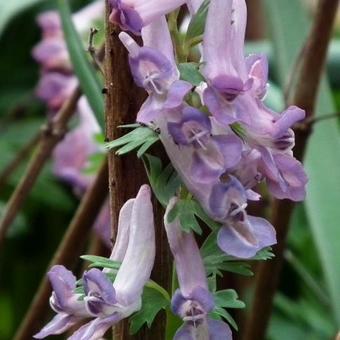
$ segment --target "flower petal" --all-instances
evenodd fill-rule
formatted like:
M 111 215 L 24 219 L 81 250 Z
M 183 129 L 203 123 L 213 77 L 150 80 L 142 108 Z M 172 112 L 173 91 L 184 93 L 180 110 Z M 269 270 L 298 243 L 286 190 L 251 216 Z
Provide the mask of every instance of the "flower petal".
M 130 199 L 124 204 L 119 213 L 118 226 L 118 232 L 116 238 L 115 244 L 112 251 L 110 258 L 111 260 L 116 261 L 122 262 L 124 258 L 128 246 L 129 238 L 130 228 L 132 212 L 135 200 L 136 199 Z
M 109 329 L 111 327 L 119 322 L 122 318 L 117 312 L 105 318 L 97 318 L 90 322 L 89 322 L 78 329 L 72 336 L 67 339 L 69 340 L 98 340 L 102 338 Z
M 210 340 L 232 340 L 232 333 L 230 327 L 225 322 L 218 320 L 208 319 L 209 339 Z
M 90 295 L 92 294 L 96 296 L 100 296 L 106 304 L 114 305 L 117 302 L 114 289 L 112 284 L 105 274 L 101 270 L 94 268 L 84 273 L 83 277 L 83 281 L 84 289 L 86 295 Z
M 181 227 L 178 219 L 170 223 L 169 224 L 168 217 L 169 213 L 173 209 L 177 202 L 177 198 L 172 198 L 168 204 L 164 218 L 164 222 L 170 247 L 175 261 L 177 274 L 181 292 L 187 299 L 193 292 L 195 288 L 200 287 L 208 291 L 208 288 L 205 270 L 198 246 L 192 233 L 186 233 L 181 230 Z
M 119 303 L 126 306 L 136 302 L 141 298 L 142 293 L 145 283 L 149 280 L 155 257 L 155 236 L 153 210 L 151 200 L 151 195 L 149 186 L 143 185 L 140 189 L 135 201 L 132 211 L 130 230 L 129 242 L 124 259 L 121 265 L 114 282 L 114 287 L 116 291 L 116 296 Z
M 33 338 L 38 339 L 42 339 L 48 336 L 53 335 L 61 334 L 68 330 L 69 329 L 78 322 L 79 322 L 80 318 L 64 313 L 60 313 L 55 316 L 47 325 L 45 325 L 41 331 L 33 336 Z
M 250 258 L 256 255 L 257 252 L 264 248 L 272 245 L 276 243 L 276 232 L 272 225 L 266 219 L 250 216 L 245 216 L 243 221 L 235 223 L 230 222 L 220 229 L 218 236 L 218 246 L 227 254 L 239 258 Z

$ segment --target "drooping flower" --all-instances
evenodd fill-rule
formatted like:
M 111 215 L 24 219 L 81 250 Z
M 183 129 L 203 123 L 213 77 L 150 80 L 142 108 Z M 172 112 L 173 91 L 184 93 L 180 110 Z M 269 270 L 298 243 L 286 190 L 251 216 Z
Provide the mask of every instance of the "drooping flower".
M 153 213 L 149 187 L 144 184 L 141 188 L 135 200 L 127 202 L 120 215 L 119 227 L 122 231 L 118 237 L 119 245 L 114 248 L 115 255 L 110 258 L 117 261 L 117 248 L 120 248 L 124 255 L 123 260 L 112 285 L 104 272 L 97 269 L 92 269 L 84 274 L 85 301 L 88 311 L 96 318 L 92 321 L 81 327 L 70 339 L 75 340 L 93 340 L 101 338 L 111 326 L 130 315 L 141 308 L 141 297 L 145 283 L 149 280 L 155 257 L 155 237 Z M 124 235 L 127 230 L 129 232 L 128 243 Z
M 208 85 L 203 95 L 204 101 L 215 118 L 223 124 L 230 124 L 237 121 L 247 121 L 248 114 L 244 112 L 235 112 L 232 103 L 233 100 L 251 88 L 253 81 L 248 74 L 243 54 L 243 49 L 246 21 L 246 5 L 244 0 L 230 1 L 217 0 L 211 1 L 208 12 L 204 35 L 203 46 L 203 74 L 207 81 Z
M 209 318 L 208 313 L 214 309 L 214 299 L 208 288 L 205 270 L 198 246 L 192 233 L 186 233 L 182 231 L 178 219 L 171 223 L 168 222 L 168 214 L 173 208 L 177 201 L 177 197 L 170 200 L 165 214 L 164 221 L 170 247 L 175 260 L 177 276 L 178 276 L 179 288 L 175 293 L 172 299 L 172 311 L 183 319 L 184 324 L 177 332 L 174 338 L 175 340 L 220 339 L 232 339 L 231 331 L 228 325 L 221 321 L 214 320 Z
M 114 23 L 118 24 L 123 30 L 127 30 L 137 34 L 141 33 L 142 28 L 158 20 L 162 16 L 167 14 L 184 4 L 186 0 L 110 0 L 112 11 L 109 19 Z
M 58 281 L 52 281 L 54 290 L 51 301 L 55 295 L 59 298 L 51 305 L 58 314 L 52 321 L 56 319 L 55 323 L 50 323 L 41 330 L 34 338 L 43 338 L 52 334 L 61 334 L 84 317 L 93 319 L 79 328 L 69 339 L 74 340 L 94 340 L 102 338 L 108 329 L 115 324 L 141 308 L 141 297 L 145 283 L 149 280 L 155 257 L 155 235 L 153 213 L 150 189 L 146 184 L 140 188 L 139 192 L 134 200 L 130 200 L 122 207 L 119 218 L 117 241 L 110 258 L 115 261 L 122 261 L 122 262 L 112 284 L 108 274 L 112 273 L 108 270 L 91 269 L 83 274 L 84 296 L 75 293 L 76 281 L 75 277 L 61 266 L 62 274 L 57 277 Z M 59 328 L 53 325 L 58 321 L 60 325 L 60 319 L 68 321 L 66 328 L 64 321 Z M 71 315 L 73 323 L 69 321 Z M 81 301 L 77 300 L 82 297 Z
M 262 249 L 276 244 L 276 232 L 272 225 L 265 219 L 248 215 L 246 211 L 248 195 L 242 184 L 235 178 L 230 176 L 229 181 L 225 183 L 218 183 L 213 188 L 210 197 L 209 207 L 210 213 L 215 219 L 223 224 L 218 234 L 217 241 L 220 248 L 229 255 L 239 258 L 250 258 L 256 255 L 256 253 Z
M 149 96 L 141 108 L 137 116 L 137 121 L 143 123 L 147 124 L 156 119 L 164 110 L 177 108 L 182 105 L 184 98 L 192 88 L 191 84 L 185 81 L 179 80 L 179 72 L 177 68 L 174 56 L 174 52 L 170 34 L 165 17 L 162 16 L 141 31 L 144 44 L 142 48 L 126 33 L 122 32 L 119 36 L 121 40 L 129 52 L 129 61 L 132 74 L 137 85 L 144 88 L 148 92 Z

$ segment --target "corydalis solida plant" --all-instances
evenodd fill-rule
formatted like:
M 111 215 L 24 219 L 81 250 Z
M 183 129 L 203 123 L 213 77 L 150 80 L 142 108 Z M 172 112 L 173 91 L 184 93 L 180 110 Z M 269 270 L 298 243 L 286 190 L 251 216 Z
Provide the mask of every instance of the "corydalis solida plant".
M 199 60 L 193 60 L 196 66 L 194 75 L 202 80 L 200 84 L 190 76 L 185 77 L 180 72 L 188 59 L 191 46 L 185 38 L 187 54 L 176 55 L 177 48 L 172 41 L 184 43 L 174 30 L 171 36 L 165 15 L 184 3 L 184 1 L 110 1 L 112 11 L 110 19 L 124 30 L 119 36 L 129 53 L 129 64 L 136 84 L 146 90 L 148 96 L 137 115 L 136 121 L 141 124 L 135 131 L 114 142 L 116 146 L 123 146 L 119 153 L 131 151 L 134 145 L 140 146 L 141 132 L 148 128 L 157 134 L 167 153 L 176 176 L 180 179 L 181 185 L 169 184 L 171 178 L 159 172 L 157 180 L 163 179 L 163 203 L 167 208 L 164 222 L 171 250 L 174 256 L 179 285 L 179 289 L 172 296 L 171 308 L 183 321 L 182 327 L 175 332 L 175 339 L 232 339 L 231 331 L 226 322 L 212 318 L 220 307 L 214 298 L 217 293 L 215 285 L 209 286 L 207 281 L 214 282 L 219 269 L 212 270 L 208 259 L 203 259 L 190 228 L 194 229 L 197 215 L 213 229 L 209 242 L 215 253 L 228 259 L 252 259 L 264 249 L 276 243 L 275 229 L 266 219 L 247 214 L 248 201 L 257 201 L 262 198 L 256 191 L 257 183 L 265 182 L 269 190 L 276 198 L 298 201 L 304 198 L 307 179 L 301 164 L 293 156 L 294 134 L 291 128 L 296 122 L 304 118 L 304 111 L 296 107 L 290 107 L 280 115 L 266 107 L 263 102 L 267 89 L 268 64 L 265 57 L 261 55 L 244 56 L 244 40 L 247 12 L 245 0 L 210 0 L 206 19 L 200 21 L 203 31 L 202 54 Z M 81 329 L 73 335 L 73 339 L 97 339 L 103 335 L 108 326 L 117 321 L 111 312 L 115 302 L 107 271 L 91 270 L 84 274 L 85 309 L 97 318 L 89 326 L 91 331 Z M 200 0 L 186 3 L 192 16 L 202 8 Z M 160 197 L 159 188 L 151 171 L 149 174 L 156 196 Z M 131 33 L 141 35 L 143 46 L 138 45 Z M 139 304 L 129 313 L 123 314 L 123 318 L 144 307 Z M 90 290 L 87 282 L 97 282 L 96 289 Z M 135 258 L 134 264 L 138 273 L 139 259 Z M 124 233 L 119 232 L 117 244 Z

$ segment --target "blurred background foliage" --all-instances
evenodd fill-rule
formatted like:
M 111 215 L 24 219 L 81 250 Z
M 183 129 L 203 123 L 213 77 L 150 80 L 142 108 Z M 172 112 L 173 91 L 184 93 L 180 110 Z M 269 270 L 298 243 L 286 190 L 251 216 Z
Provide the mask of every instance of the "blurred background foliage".
M 299 205 L 295 211 L 290 232 L 286 257 L 268 336 L 272 340 L 297 339 L 321 340 L 334 338 L 339 324 L 339 318 L 336 314 L 334 304 L 340 305 L 340 301 L 334 301 L 334 282 L 340 282 L 340 246 L 335 250 L 336 244 L 340 245 L 340 219 L 324 226 L 321 211 L 329 212 L 329 206 L 339 211 L 340 189 L 337 185 L 340 168 L 329 168 L 313 191 L 313 198 L 320 189 L 319 200 L 307 200 L 307 204 Z M 5 246 L 0 255 L 0 340 L 11 339 L 29 304 L 40 280 L 77 206 L 77 200 L 70 189 L 52 176 L 50 163 L 43 172 L 11 229 Z M 40 40 L 40 33 L 35 21 L 36 15 L 44 10 L 56 7 L 54 1 L 23 0 L 12 0 L 0 5 L 0 173 L 22 147 L 34 136 L 46 119 L 46 108 L 34 97 L 34 90 L 39 78 L 38 66 L 31 57 L 31 49 Z M 257 40 L 263 33 L 256 37 L 249 36 L 253 40 L 248 44 L 249 51 L 263 51 L 270 56 L 272 85 L 267 99 L 271 106 L 277 108 L 282 107 L 284 76 L 291 65 L 307 29 L 307 16 L 314 12 L 308 0 L 268 0 L 262 2 L 264 17 L 270 18 L 264 23 L 260 22 L 271 34 L 264 33 L 265 41 Z M 332 88 L 331 92 L 324 90 L 322 96 L 331 96 L 332 104 L 321 105 L 319 111 L 323 114 L 339 112 L 340 106 L 340 41 L 336 40 L 340 31 L 338 22 L 329 58 L 328 69 Z M 11 175 L 6 185 L 0 188 L 0 216 L 12 191 L 20 178 L 26 162 L 23 162 L 21 167 Z M 340 151 L 335 147 L 339 142 L 338 117 L 327 121 L 337 132 L 336 141 L 328 154 L 340 162 Z M 312 136 L 313 144 L 322 145 L 325 141 L 319 133 Z M 90 1 L 72 0 L 74 11 Z M 256 15 L 261 16 L 260 1 L 254 0 L 255 4 Z M 321 157 L 319 162 L 323 164 L 322 155 L 315 154 L 314 158 Z M 318 130 L 324 123 L 317 123 L 314 128 Z M 333 193 L 327 192 L 334 182 Z M 330 256 L 334 260 L 328 267 Z M 329 248 L 325 235 L 329 236 Z M 300 9 L 307 15 L 301 16 Z

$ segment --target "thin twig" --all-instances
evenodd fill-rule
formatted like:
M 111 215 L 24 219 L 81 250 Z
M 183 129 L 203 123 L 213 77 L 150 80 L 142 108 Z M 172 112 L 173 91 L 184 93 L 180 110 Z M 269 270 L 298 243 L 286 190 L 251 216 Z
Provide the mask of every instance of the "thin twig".
M 306 110 L 306 120 L 313 119 L 317 96 L 327 54 L 327 50 L 332 34 L 332 30 L 336 15 L 338 4 L 338 0 L 319 0 L 318 8 L 310 34 L 300 58 L 294 71 L 294 83 L 290 92 L 288 92 L 287 101 L 288 104 L 294 104 Z M 245 330 L 243 340 L 264 339 L 269 320 L 271 315 L 274 296 L 277 288 L 282 265 L 286 239 L 288 233 L 289 225 L 295 204 L 287 200 L 278 201 L 274 201 L 272 221 L 274 226 L 276 227 L 278 243 L 274 250 L 276 256 L 273 260 L 260 264 L 258 272 L 253 304 L 248 322 Z M 300 129 L 296 130 L 296 141 L 295 154 L 298 159 L 302 160 L 305 152 L 307 143 L 312 130 L 312 126 L 307 126 L 307 128 L 302 130 Z
M 52 153 L 54 148 L 67 132 L 67 125 L 73 114 L 76 108 L 78 100 L 82 94 L 78 87 L 56 115 L 41 131 L 40 140 L 37 149 L 30 162 L 24 174 L 7 204 L 3 217 L 0 222 L 0 249 L 4 241 L 8 230 L 31 190 L 44 166 Z
M 0 192 L 2 186 L 5 185 L 8 179 L 28 156 L 39 141 L 40 135 L 39 133 L 36 133 L 23 147 L 21 150 L 19 150 L 15 157 L 3 170 L 0 175 Z
M 325 115 L 314 117 L 316 116 L 312 116 L 308 118 L 307 118 L 301 123 L 296 124 L 294 128 L 295 130 L 302 129 L 307 129 L 320 122 L 331 119 L 338 118 L 340 117 L 340 112 L 336 112 L 338 113 L 325 114 Z
M 100 31 L 96 28 L 90 28 L 90 31 L 88 45 L 88 49 L 87 49 L 91 56 L 93 63 L 98 70 L 100 71 L 103 76 L 105 76 L 104 71 L 102 67 L 102 65 L 98 57 L 98 54 L 94 45 L 94 39 L 95 35 Z
M 102 206 L 106 199 L 108 191 L 108 168 L 106 160 L 98 173 L 94 182 L 85 194 L 66 232 L 62 241 L 54 255 L 49 267 L 58 264 L 71 268 L 76 264 L 86 242 L 88 233 L 94 222 Z M 24 319 L 14 339 L 17 340 L 23 340 L 32 339 L 32 336 L 39 331 L 45 320 L 45 316 L 48 306 L 49 297 L 51 293 L 51 287 L 45 275 L 44 276 L 38 290 Z

